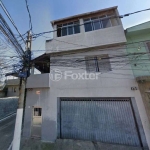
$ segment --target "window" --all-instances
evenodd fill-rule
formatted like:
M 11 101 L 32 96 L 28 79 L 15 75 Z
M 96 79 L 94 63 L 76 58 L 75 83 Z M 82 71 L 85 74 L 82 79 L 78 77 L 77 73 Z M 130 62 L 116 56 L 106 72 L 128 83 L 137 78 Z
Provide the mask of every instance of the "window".
M 85 32 L 88 32 L 93 30 L 97 30 L 102 28 L 106 28 L 111 26 L 111 22 L 110 19 L 106 19 L 107 16 L 103 16 L 99 17 L 95 17 L 86 19 L 84 19 L 84 22 Z
M 58 25 L 60 26 L 57 26 L 57 37 L 60 37 L 61 35 L 61 31 L 62 25 Z
M 107 72 L 111 71 L 111 67 L 108 55 L 102 55 L 98 56 L 93 56 L 87 57 L 85 58 L 86 64 L 86 68 L 87 72 L 90 72 L 88 73 L 93 72 Z
M 14 92 L 16 92 L 16 87 L 14 87 Z
M 103 28 L 106 28 L 111 26 L 110 21 L 109 19 L 105 19 L 107 20 L 102 20 L 102 22 Z
M 41 112 L 42 108 L 34 108 L 34 116 L 41 116 Z
M 93 26 L 94 28 L 92 29 L 97 30 L 101 28 L 101 24 L 99 20 L 100 19 L 96 19 L 94 20 L 93 21 Z
M 59 37 L 69 35 L 80 33 L 80 28 L 79 21 L 75 21 L 77 22 L 72 22 L 64 24 L 58 25 L 57 26 L 57 37 Z
M 149 51 L 150 51 L 150 42 L 147 42 L 146 44 Z
M 80 29 L 79 22 L 75 22 L 74 25 L 74 34 L 80 33 Z

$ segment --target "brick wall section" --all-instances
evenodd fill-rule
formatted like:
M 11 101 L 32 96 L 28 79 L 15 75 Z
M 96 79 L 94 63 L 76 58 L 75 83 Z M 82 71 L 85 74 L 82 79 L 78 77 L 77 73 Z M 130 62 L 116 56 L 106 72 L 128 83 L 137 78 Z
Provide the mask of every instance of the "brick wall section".
M 12 113 L 17 111 L 18 99 L 18 97 L 10 97 L 8 98 L 0 98 L 0 119 L 4 118 L 11 114 Z

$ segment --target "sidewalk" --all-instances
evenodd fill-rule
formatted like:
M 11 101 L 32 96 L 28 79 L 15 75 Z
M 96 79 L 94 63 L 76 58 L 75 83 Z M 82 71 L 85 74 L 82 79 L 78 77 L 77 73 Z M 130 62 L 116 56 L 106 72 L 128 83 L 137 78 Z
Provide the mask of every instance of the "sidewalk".
M 112 144 L 108 144 L 97 142 L 85 141 L 74 140 L 64 139 L 59 139 L 54 143 L 46 143 L 39 141 L 41 140 L 29 139 L 22 139 L 21 144 L 21 149 L 19 150 L 144 150 L 141 148 L 134 147 L 128 146 L 116 145 Z

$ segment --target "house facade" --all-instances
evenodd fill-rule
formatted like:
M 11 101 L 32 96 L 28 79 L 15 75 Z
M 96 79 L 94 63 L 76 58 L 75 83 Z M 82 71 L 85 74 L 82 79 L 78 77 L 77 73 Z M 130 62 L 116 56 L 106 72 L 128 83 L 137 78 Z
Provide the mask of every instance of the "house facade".
M 8 79 L 10 80 L 6 80 L 7 96 L 7 97 L 11 97 L 15 96 L 19 97 L 19 86 L 20 80 L 18 79 Z
M 150 21 L 149 21 L 126 29 L 126 36 L 128 45 L 127 49 L 127 53 L 133 54 L 137 57 L 131 60 L 131 65 L 133 72 L 134 75 L 139 87 L 142 97 L 149 121 L 150 121 L 150 101 L 149 97 L 150 83 L 150 61 L 150 54 L 149 56 L 150 50 L 150 32 L 149 34 L 150 26 Z
M 55 32 L 52 40 L 46 40 L 46 53 L 33 60 L 36 68 L 40 70 L 42 74 L 36 75 L 32 75 L 28 78 L 26 87 L 27 89 L 23 135 L 25 138 L 37 137 L 44 141 L 54 142 L 57 138 L 82 140 L 99 141 L 109 143 L 127 145 L 148 148 L 150 141 L 150 127 L 145 109 L 139 89 L 134 77 L 126 52 L 126 39 L 121 20 L 117 17 L 119 14 L 116 6 L 105 9 L 56 20 L 51 22 Z
M 10 80 L 6 80 L 4 84 L 0 89 L 0 98 L 7 97 L 18 97 L 19 95 L 19 81 L 20 83 L 19 79 L 8 79 Z

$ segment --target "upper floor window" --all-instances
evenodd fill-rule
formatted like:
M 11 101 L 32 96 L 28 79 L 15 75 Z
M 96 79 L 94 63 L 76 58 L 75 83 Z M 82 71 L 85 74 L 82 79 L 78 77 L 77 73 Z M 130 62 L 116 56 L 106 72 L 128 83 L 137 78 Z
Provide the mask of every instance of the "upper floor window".
M 97 17 L 90 18 L 86 19 L 84 19 L 84 22 L 85 32 L 87 32 L 100 29 L 103 28 L 111 27 L 111 25 L 112 27 L 111 22 L 109 18 L 108 20 L 106 14 L 105 16 Z
M 86 68 L 87 72 L 101 72 L 103 73 L 111 71 L 111 67 L 108 55 L 100 55 L 98 56 L 91 56 L 85 57 L 86 63 Z
M 72 22 L 63 24 L 57 25 L 57 37 L 65 36 L 68 35 L 80 33 L 80 28 L 79 21 L 75 21 L 77 22 Z

